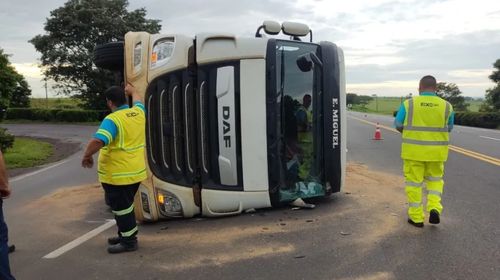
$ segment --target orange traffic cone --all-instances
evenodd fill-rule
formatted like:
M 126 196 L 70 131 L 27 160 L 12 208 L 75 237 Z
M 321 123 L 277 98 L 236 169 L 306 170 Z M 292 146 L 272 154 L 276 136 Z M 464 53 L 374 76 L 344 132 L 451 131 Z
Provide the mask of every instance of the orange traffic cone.
M 379 123 L 377 123 L 373 139 L 371 140 L 383 140 L 381 133 L 380 126 L 379 128 Z

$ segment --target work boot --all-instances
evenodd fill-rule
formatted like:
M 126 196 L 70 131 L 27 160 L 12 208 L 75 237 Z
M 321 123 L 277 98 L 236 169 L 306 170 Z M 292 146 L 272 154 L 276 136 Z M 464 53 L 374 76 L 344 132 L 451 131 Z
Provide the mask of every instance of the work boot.
M 135 251 L 138 249 L 138 245 L 137 241 L 135 242 L 127 243 L 121 242 L 117 244 L 113 245 L 110 245 L 108 248 L 108 253 L 112 254 L 116 254 L 126 252 L 130 252 Z
M 115 245 L 119 243 L 120 243 L 121 239 L 121 237 L 119 236 L 115 236 L 113 237 L 109 237 L 107 241 L 109 245 Z
M 440 215 L 438 211 L 434 209 L 433 208 L 430 212 L 429 219 L 429 223 L 434 224 L 439 224 L 440 222 Z
M 413 221 L 410 219 L 408 219 L 408 223 L 416 227 L 422 228 L 423 226 L 424 228 L 424 223 L 422 222 L 418 222 L 418 223 Z

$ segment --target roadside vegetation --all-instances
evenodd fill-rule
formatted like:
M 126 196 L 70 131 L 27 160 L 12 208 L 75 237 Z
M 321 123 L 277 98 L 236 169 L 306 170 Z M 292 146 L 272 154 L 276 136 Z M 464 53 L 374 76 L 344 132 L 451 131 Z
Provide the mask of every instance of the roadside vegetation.
M 484 99 L 475 99 L 468 97 L 464 97 L 461 91 L 457 85 L 453 83 L 438 83 L 437 88 L 437 95 L 443 98 L 452 104 L 455 112 L 455 124 L 478 127 L 489 128 L 500 128 L 500 58 L 493 65 L 495 69 L 488 78 L 496 85 L 494 87 L 487 90 Z M 391 115 L 395 115 L 401 104 L 405 100 L 411 97 L 411 94 L 406 96 L 396 97 L 379 97 L 376 95 L 368 96 L 360 95 L 353 93 L 347 93 L 347 105 L 349 109 L 355 111 Z
M 392 115 L 394 111 L 399 109 L 400 104 L 406 99 L 397 97 L 374 97 L 366 96 L 370 98 L 361 103 L 355 104 L 350 105 L 350 109 L 354 111 L 373 113 L 388 115 Z
M 76 98 L 66 97 L 60 97 L 56 98 L 30 98 L 30 108 L 39 109 L 81 109 L 83 102 Z
M 367 96 L 371 99 L 365 104 L 354 104 L 350 106 L 353 111 L 373 113 L 388 115 L 393 115 L 394 111 L 398 110 L 401 104 L 406 98 L 400 97 L 373 97 Z M 469 105 L 468 107 L 468 111 L 473 112 L 479 112 L 480 108 L 484 101 L 480 99 L 468 99 L 467 97 L 466 101 Z
M 500 112 L 484 112 L 480 110 L 484 104 L 482 100 L 474 99 L 466 99 L 468 111 L 455 111 L 455 124 L 478 127 L 489 128 L 500 128 Z M 371 99 L 365 103 L 361 104 L 355 104 L 350 106 L 350 109 L 354 111 L 379 114 L 394 116 L 400 105 L 405 99 L 396 97 L 370 97 Z
M 54 149 L 53 145 L 47 142 L 42 141 L 29 138 L 20 137 L 16 137 L 13 144 L 12 148 L 6 150 L 4 156 L 6 164 L 9 169 L 20 168 L 24 168 L 37 166 L 45 163 L 48 158 L 53 154 Z

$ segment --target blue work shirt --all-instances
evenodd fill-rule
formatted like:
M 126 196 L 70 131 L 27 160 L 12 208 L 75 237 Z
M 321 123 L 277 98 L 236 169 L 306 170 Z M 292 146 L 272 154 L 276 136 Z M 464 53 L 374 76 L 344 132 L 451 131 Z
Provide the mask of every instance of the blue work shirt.
M 116 124 L 110 119 L 109 118 L 105 118 L 102 122 L 99 128 L 95 134 L 92 137 L 101 140 L 104 144 L 105 147 L 107 145 L 115 139 L 118 131 Z M 144 106 L 140 101 L 136 101 L 135 103 L 134 101 L 134 106 L 136 106 L 143 110 L 145 113 L 146 111 Z M 123 110 L 123 109 L 127 109 L 130 107 L 126 104 L 117 108 L 116 111 Z
M 403 128 L 403 126 L 406 114 L 406 110 L 403 103 L 400 107 L 399 109 L 394 122 L 394 126 L 397 128 Z M 448 122 L 448 131 L 451 131 L 453 129 L 455 112 L 452 112 L 449 117 Z M 436 96 L 436 92 L 423 92 L 419 94 L 422 96 Z

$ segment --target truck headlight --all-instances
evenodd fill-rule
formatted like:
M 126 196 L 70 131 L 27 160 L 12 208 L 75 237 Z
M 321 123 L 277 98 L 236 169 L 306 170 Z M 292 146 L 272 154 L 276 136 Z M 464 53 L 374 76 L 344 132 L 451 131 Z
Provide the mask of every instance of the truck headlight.
M 149 204 L 148 195 L 146 193 L 142 192 L 140 192 L 141 200 L 143 211 L 149 214 L 150 214 L 150 208 Z
M 182 205 L 180 201 L 173 193 L 166 191 L 159 190 L 157 194 L 157 199 L 160 212 L 165 216 L 170 217 L 182 217 Z

